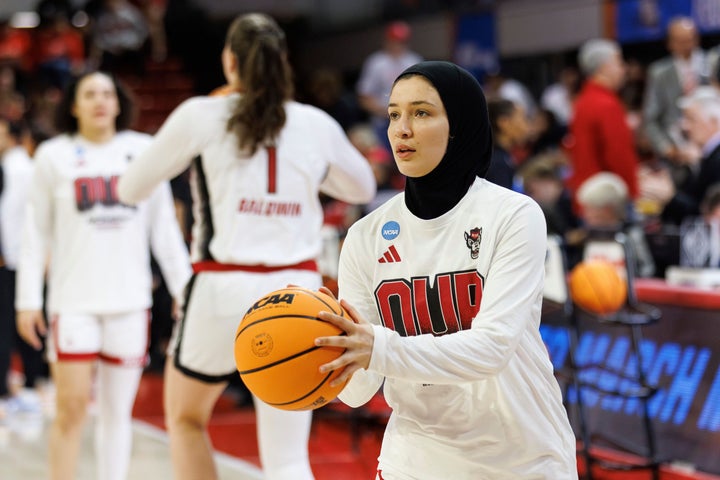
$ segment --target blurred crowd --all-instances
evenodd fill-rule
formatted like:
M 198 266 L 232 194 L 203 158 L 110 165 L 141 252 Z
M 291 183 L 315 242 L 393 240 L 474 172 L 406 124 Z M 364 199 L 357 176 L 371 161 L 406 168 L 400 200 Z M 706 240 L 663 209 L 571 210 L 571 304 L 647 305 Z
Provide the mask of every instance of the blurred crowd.
M 558 68 L 556 80 L 534 97 L 535 85 L 527 85 L 500 69 L 490 72 L 482 79 L 494 138 L 493 161 L 486 179 L 534 198 L 545 211 L 549 232 L 562 238 L 571 266 L 580 261 L 584 243 L 596 233 L 622 232 L 630 239 L 635 251 L 635 274 L 646 277 L 663 277 L 668 266 L 680 264 L 681 234 L 686 225 L 717 223 L 720 182 L 720 96 L 718 72 L 718 46 L 704 51 L 696 24 L 691 18 L 681 17 L 670 20 L 666 33 L 666 54 L 646 65 L 635 59 L 625 60 L 622 45 L 610 39 L 591 39 L 580 46 L 576 60 Z M 410 49 L 410 29 L 398 21 L 386 27 L 384 48 L 366 58 L 355 87 L 342 91 L 341 75 L 325 69 L 311 76 L 308 100 L 335 116 L 377 170 L 380 202 L 402 188 L 402 179 L 397 177 L 385 137 L 386 120 L 381 104 L 397 74 L 421 57 Z M 330 205 L 330 220 L 345 228 L 364 212 L 340 215 L 337 205 Z M 706 254 L 689 266 L 717 268 L 715 256 Z
M 676 18 L 667 27 L 667 55 L 647 65 L 623 57 L 622 45 L 608 39 L 592 39 L 580 47 L 576 61 L 560 67 L 555 80 L 536 98 L 529 87 L 499 68 L 482 78 L 494 140 L 493 162 L 487 179 L 533 197 L 544 210 L 549 233 L 561 236 L 573 263 L 585 239 L 595 230 L 626 232 L 636 250 L 637 275 L 662 277 L 667 267 L 679 262 L 677 236 L 687 222 L 720 222 L 720 98 L 717 48 L 702 50 L 697 27 L 691 18 Z M 31 158 L 36 144 L 55 134 L 53 113 L 63 87 L 76 73 L 99 68 L 119 75 L 142 76 L 148 61 L 162 62 L 169 56 L 164 23 L 167 0 L 90 0 L 82 10 L 73 9 L 68 0 L 42 0 L 37 7 L 39 23 L 35 29 L 17 28 L 0 18 L 0 152 L 3 162 L 9 149 L 22 146 Z M 324 197 L 326 223 L 335 234 L 328 236 L 328 250 L 336 253 L 344 233 L 353 222 L 404 188 L 404 181 L 395 166 L 385 132 L 387 128 L 386 101 L 393 81 L 405 68 L 423 59 L 411 49 L 412 31 L 405 22 L 392 22 L 385 28 L 382 47 L 371 54 L 359 68 L 359 76 L 350 86 L 344 73 L 331 66 L 316 69 L 298 81 L 298 99 L 321 108 L 335 118 L 374 169 L 379 191 L 374 202 L 359 209 Z M 158 277 L 152 352 L 161 361 L 171 327 L 170 300 L 162 281 Z M 172 182 L 185 233 L 192 217 L 185 173 Z M 333 282 L 332 254 L 327 267 L 327 281 Z M 717 268 L 701 258 L 697 266 Z
M 101 69 L 117 73 L 141 73 L 148 57 L 158 61 L 164 60 L 167 52 L 163 23 L 166 0 L 91 0 L 81 9 L 74 8 L 69 0 L 41 0 L 36 7 L 35 17 L 14 19 L 18 25 L 13 25 L 10 18 L 0 19 L 0 116 L 11 121 L 23 123 L 36 142 L 54 134 L 53 112 L 63 88 L 75 74 L 88 70 Z

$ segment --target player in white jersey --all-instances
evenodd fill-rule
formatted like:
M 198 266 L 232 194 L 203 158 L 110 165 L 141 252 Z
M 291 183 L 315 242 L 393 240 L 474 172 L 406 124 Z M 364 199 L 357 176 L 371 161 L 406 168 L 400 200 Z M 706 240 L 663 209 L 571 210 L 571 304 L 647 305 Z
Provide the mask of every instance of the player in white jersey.
M 231 375 L 237 375 L 233 354 L 234 334 L 241 319 L 253 302 L 270 291 L 295 284 L 315 289 L 322 285 L 316 262 L 321 252 L 323 214 L 318 195 L 319 191 L 349 203 L 367 204 L 374 197 L 376 185 L 369 163 L 350 143 L 338 123 L 319 109 L 292 101 L 292 81 L 283 31 L 265 14 L 249 14 L 238 17 L 229 28 L 221 60 L 232 94 L 224 96 L 198 97 L 186 101 L 175 110 L 160 129 L 149 149 L 131 165 L 119 184 L 120 198 L 130 204 L 141 199 L 162 179 L 172 177 L 190 165 L 195 217 L 191 253 L 195 273 L 188 292 L 184 317 L 176 329 L 165 374 L 165 408 L 176 480 L 217 479 L 206 429 L 215 403 L 225 388 Z M 313 478 L 307 448 L 311 419 L 310 411 L 288 412 L 267 405 L 255 398 L 260 456 L 266 480 L 303 480 Z
M 49 452 L 51 478 L 56 479 L 74 479 L 84 423 L 92 393 L 93 380 L 97 380 L 96 399 L 98 410 L 96 426 L 97 479 L 122 480 L 127 476 L 131 450 L 131 413 L 138 385 L 147 356 L 152 284 L 150 250 L 156 259 L 171 292 L 178 301 L 191 274 L 189 258 L 175 215 L 170 187 L 166 182 L 155 189 L 148 200 L 135 206 L 126 205 L 118 200 L 116 184 L 128 164 L 148 146 L 151 138 L 144 134 L 127 130 L 132 117 L 132 106 L 126 93 L 107 73 L 86 73 L 70 85 L 57 110 L 57 128 L 63 133 L 41 144 L 35 153 L 35 168 L 19 262 L 16 303 L 19 333 L 31 346 L 40 347 L 38 335 L 46 332 L 42 313 L 45 266 L 49 255 L 47 308 L 49 319 L 47 350 L 56 391 L 56 414 L 50 429 Z
M 25 376 L 25 387 L 31 389 L 42 365 L 41 353 L 25 345 L 17 345 L 14 302 L 17 264 L 21 240 L 22 225 L 29 186 L 32 177 L 33 167 L 31 159 L 24 147 L 19 144 L 22 133 L 22 124 L 0 115 L 0 414 L 35 406 L 22 401 L 25 395 L 17 395 L 11 396 L 8 384 L 11 354 L 16 348 L 22 359 Z
M 383 439 L 377 479 L 529 480 L 534 479 L 561 480 L 576 479 L 575 440 L 539 329 L 543 286 L 546 228 L 541 209 L 529 198 L 482 179 L 489 166 L 492 142 L 485 99 L 478 82 L 466 71 L 449 62 L 423 62 L 407 69 L 396 81 L 389 100 L 389 137 L 398 168 L 407 177 L 406 190 L 352 226 L 344 243 L 339 266 L 339 296 L 357 323 L 326 312 L 320 316 L 340 326 L 348 336 L 318 338 L 316 344 L 347 347 L 342 357 L 320 368 L 325 371 L 345 367 L 337 382 L 352 376 L 339 398 L 350 406 L 360 406 L 374 395 L 384 380 L 384 393 L 392 411 Z

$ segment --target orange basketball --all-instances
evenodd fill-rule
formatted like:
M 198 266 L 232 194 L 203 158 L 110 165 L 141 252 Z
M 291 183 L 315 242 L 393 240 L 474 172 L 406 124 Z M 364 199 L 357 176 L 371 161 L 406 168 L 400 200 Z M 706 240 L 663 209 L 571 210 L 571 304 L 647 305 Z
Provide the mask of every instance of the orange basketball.
M 329 362 L 341 355 L 345 349 L 334 347 L 319 347 L 314 344 L 315 337 L 345 334 L 341 329 L 316 317 L 320 311 L 330 311 L 343 316 L 349 316 L 335 299 L 320 292 L 297 287 L 289 287 L 269 293 L 254 303 L 243 318 L 236 332 L 234 351 L 236 365 L 242 379 L 249 390 L 267 404 L 283 410 L 307 410 L 319 408 L 335 398 L 345 385 L 330 387 L 329 382 L 339 375 L 339 370 L 320 374 L 319 366 Z
M 613 313 L 620 309 L 627 299 L 627 288 L 626 281 L 620 277 L 614 265 L 604 260 L 590 260 L 579 263 L 570 273 L 569 286 L 573 301 L 582 308 L 590 312 L 603 315 Z

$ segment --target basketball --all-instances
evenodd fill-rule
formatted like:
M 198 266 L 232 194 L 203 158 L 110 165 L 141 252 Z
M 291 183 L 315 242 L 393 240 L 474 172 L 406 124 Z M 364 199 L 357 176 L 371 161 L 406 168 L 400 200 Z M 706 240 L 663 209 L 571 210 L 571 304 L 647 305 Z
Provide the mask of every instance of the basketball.
M 572 299 L 579 306 L 589 312 L 602 315 L 613 313 L 620 309 L 627 299 L 627 288 L 626 281 L 620 277 L 614 265 L 604 260 L 590 260 L 579 263 L 570 273 L 569 286 Z
M 297 287 L 289 287 L 268 293 L 253 304 L 243 318 L 237 329 L 234 346 L 235 362 L 241 377 L 248 389 L 267 404 L 283 410 L 309 410 L 319 408 L 336 398 L 345 384 L 330 388 L 329 384 L 340 372 L 319 373 L 319 366 L 339 357 L 345 349 L 334 347 L 319 347 L 314 344 L 315 337 L 344 335 L 344 331 L 316 317 L 320 311 L 329 311 L 348 318 L 348 315 L 335 299 L 320 292 Z

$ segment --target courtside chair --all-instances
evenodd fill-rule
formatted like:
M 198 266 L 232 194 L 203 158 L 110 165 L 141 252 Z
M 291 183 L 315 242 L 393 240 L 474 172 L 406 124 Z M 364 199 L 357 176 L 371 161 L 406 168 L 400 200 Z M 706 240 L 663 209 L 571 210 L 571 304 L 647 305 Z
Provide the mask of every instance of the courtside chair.
M 621 398 L 629 401 L 635 399 L 640 403 L 640 426 L 642 440 L 639 444 L 625 438 L 592 432 L 589 424 L 583 425 L 584 434 L 583 456 L 589 460 L 588 471 L 592 475 L 590 467 L 594 463 L 605 469 L 620 471 L 647 470 L 651 472 L 653 480 L 659 480 L 661 462 L 658 458 L 657 439 L 650 413 L 649 404 L 659 387 L 648 382 L 642 348 L 644 327 L 658 323 L 661 318 L 661 312 L 657 307 L 638 301 L 635 289 L 636 259 L 632 244 L 622 231 L 591 231 L 584 245 L 583 259 L 597 258 L 607 254 L 610 260 L 615 262 L 627 282 L 627 301 L 618 312 L 606 315 L 600 315 L 585 311 L 574 305 L 570 316 L 574 343 L 570 349 L 577 348 L 584 329 L 592 329 L 594 323 L 599 328 L 611 327 L 623 329 L 629 337 L 629 358 L 625 360 L 625 365 L 635 364 L 634 372 L 629 375 L 626 368 L 615 368 L 603 362 L 584 362 L 578 359 L 577 351 L 568 359 L 579 387 L 577 394 L 578 408 L 585 414 L 585 406 L 582 393 L 585 389 L 594 391 L 599 396 Z M 590 451 L 593 444 L 600 442 L 611 445 L 632 455 L 640 461 L 613 462 L 598 458 Z M 615 377 L 611 388 L 606 379 Z

